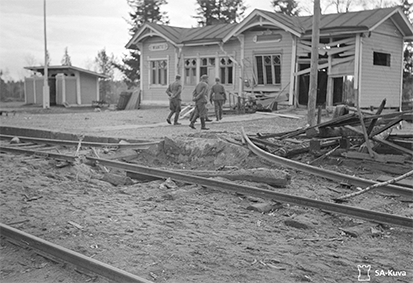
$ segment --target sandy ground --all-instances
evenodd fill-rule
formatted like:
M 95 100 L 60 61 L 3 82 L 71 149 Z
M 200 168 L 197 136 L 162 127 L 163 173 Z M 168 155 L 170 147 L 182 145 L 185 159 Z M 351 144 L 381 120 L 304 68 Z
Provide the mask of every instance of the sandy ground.
M 406 229 L 373 223 L 316 210 L 221 191 L 196 185 L 162 180 L 145 183 L 136 182 L 127 186 L 114 186 L 101 180 L 103 171 L 96 167 L 92 168 L 82 164 L 58 169 L 56 161 L 27 156 L 1 155 L 0 204 L 1 222 L 7 224 L 19 222 L 14 227 L 153 281 L 159 282 L 356 282 L 370 275 L 371 282 L 412 282 L 412 232 Z M 1 125 L 49 129 L 75 133 L 149 140 L 191 135 L 201 132 L 189 128 L 185 119 L 182 126 L 169 126 L 164 121 L 166 108 L 151 108 L 131 111 L 59 113 L 31 113 L 20 111 L 14 116 L 1 117 Z M 1 282 L 72 282 L 107 281 L 78 274 L 37 256 L 25 257 L 12 252 L 17 248 L 2 240 L 1 251 Z M 292 179 L 286 188 L 271 188 L 285 193 L 326 200 L 355 190 L 329 181 L 260 161 L 251 154 L 244 162 L 232 165 L 242 168 L 264 167 L 288 172 Z M 258 132 L 277 132 L 295 129 L 305 124 L 305 119 L 291 119 L 260 114 L 234 117 L 225 116 L 222 122 L 209 124 L 213 133 L 238 136 L 241 126 L 250 134 Z M 350 205 L 413 217 L 412 200 L 382 193 L 370 193 L 351 200 Z M 359 164 L 355 168 L 331 163 L 322 165 L 330 169 L 372 178 L 383 173 L 377 169 Z M 170 158 L 151 160 L 143 154 L 132 162 L 154 167 L 183 166 Z M 260 203 L 272 205 L 272 211 L 265 213 L 251 210 L 250 206 Z M 211 168 L 208 158 L 197 162 L 199 168 Z M 369 273 L 357 270 L 360 264 L 372 266 Z M 282 113 L 304 117 L 302 111 Z M 81 225 L 80 230 L 71 223 Z

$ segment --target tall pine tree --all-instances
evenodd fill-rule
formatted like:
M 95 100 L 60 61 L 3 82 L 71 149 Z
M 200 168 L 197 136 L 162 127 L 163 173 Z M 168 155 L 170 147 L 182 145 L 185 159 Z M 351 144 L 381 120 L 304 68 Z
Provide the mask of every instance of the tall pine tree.
M 160 12 L 160 7 L 167 4 L 167 0 L 127 0 L 129 5 L 134 10 L 129 13 L 131 20 L 129 21 L 130 27 L 129 31 L 131 35 L 135 34 L 138 29 L 146 22 L 165 24 L 169 24 L 169 20 L 165 12 Z M 124 55 L 121 63 L 113 63 L 114 67 L 121 71 L 123 73 L 125 82 L 130 89 L 139 85 L 140 73 L 140 52 L 137 50 L 130 50 L 128 55 Z
M 271 3 L 271 4 L 273 7 L 275 12 L 280 13 L 291 16 L 297 16 L 299 15 L 299 11 L 297 2 L 294 0 L 272 0 Z
M 201 26 L 205 26 L 222 23 L 235 23 L 242 19 L 244 13 L 247 7 L 244 3 L 244 0 L 197 0 L 198 7 L 196 10 L 198 15 L 193 17 L 198 20 L 198 24 Z
M 97 72 L 103 74 L 107 76 L 107 78 L 101 80 L 99 86 L 100 90 L 100 100 L 104 100 L 108 102 L 110 101 L 111 89 L 111 83 L 113 80 L 114 72 L 114 68 L 113 61 L 114 63 L 114 58 L 113 54 L 109 56 L 107 54 L 105 49 L 101 49 L 103 50 L 100 50 L 95 58 L 95 63 L 97 68 Z

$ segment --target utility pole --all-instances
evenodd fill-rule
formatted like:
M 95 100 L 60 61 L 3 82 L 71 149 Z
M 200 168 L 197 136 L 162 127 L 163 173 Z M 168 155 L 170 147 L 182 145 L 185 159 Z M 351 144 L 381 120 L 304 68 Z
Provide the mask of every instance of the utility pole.
M 316 104 L 318 84 L 318 61 L 319 53 L 318 55 L 319 37 L 319 32 L 320 12 L 321 14 L 320 7 L 320 0 L 314 0 L 314 12 L 312 24 L 312 42 L 311 61 L 310 78 L 308 100 L 308 123 L 310 127 L 316 125 L 316 119 L 315 115 L 316 109 Z
M 50 106 L 50 91 L 48 83 L 48 57 L 47 46 L 46 27 L 46 0 L 44 0 L 44 49 L 45 47 L 44 54 L 44 76 L 43 95 L 43 108 L 49 108 Z

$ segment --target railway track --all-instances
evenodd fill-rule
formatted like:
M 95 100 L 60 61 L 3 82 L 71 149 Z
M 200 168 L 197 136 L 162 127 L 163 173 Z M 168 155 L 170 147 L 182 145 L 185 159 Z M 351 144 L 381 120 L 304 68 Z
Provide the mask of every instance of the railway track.
M 10 135 L 0 134 L 0 139 L 5 139 L 10 140 L 16 137 L 22 142 L 40 144 L 52 145 L 73 146 L 79 146 L 77 145 L 92 147 L 106 147 L 122 149 L 128 148 L 137 149 L 146 149 L 150 146 L 159 143 L 158 141 L 152 142 L 126 143 L 103 143 L 84 141 L 62 140 L 52 139 L 38 138 L 22 136 L 16 136 Z
M 413 228 L 413 219 L 406 217 L 364 209 L 346 205 L 323 201 L 297 196 L 290 195 L 273 191 L 221 181 L 164 170 L 137 165 L 116 161 L 93 157 L 85 156 L 86 160 L 92 161 L 101 165 L 114 168 L 141 174 L 148 177 L 167 178 L 214 188 L 215 189 L 222 190 L 269 199 L 301 206 L 324 210 L 341 214 L 374 222 L 389 224 L 411 229 Z M 325 170 L 321 172 L 308 165 L 289 160 L 281 160 L 266 152 L 261 150 L 253 144 L 243 132 L 243 138 L 248 144 L 248 146 L 253 152 L 261 157 L 271 161 L 281 163 L 285 166 L 311 173 L 340 182 L 347 181 L 360 186 L 367 186 L 376 182 Z M 39 151 L 6 147 L 1 146 L 0 151 L 7 152 L 38 155 Z M 388 186 L 384 189 L 402 194 L 411 196 L 412 190 L 403 187 L 395 186 Z M 41 153 L 43 156 L 71 161 L 76 157 L 54 153 Z
M 68 263 L 75 266 L 78 270 L 104 277 L 115 282 L 144 283 L 154 283 L 131 273 L 122 270 L 84 255 L 55 244 L 19 230 L 0 222 L 0 235 L 9 241 L 19 246 L 35 250 L 46 257 L 58 262 Z

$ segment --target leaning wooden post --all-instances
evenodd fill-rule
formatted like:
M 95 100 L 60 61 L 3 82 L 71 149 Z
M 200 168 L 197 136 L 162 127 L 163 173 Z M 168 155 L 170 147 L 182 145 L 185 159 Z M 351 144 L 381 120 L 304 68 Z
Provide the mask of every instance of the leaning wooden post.
M 390 180 L 383 182 L 374 184 L 370 186 L 369 186 L 363 190 L 348 194 L 343 196 L 336 199 L 334 200 L 343 200 L 352 197 L 362 194 L 363 194 L 373 189 L 391 184 L 395 183 L 412 175 L 413 175 L 413 170 L 410 171 L 402 175 Z
M 312 43 L 311 62 L 310 79 L 308 99 L 308 122 L 309 126 L 314 126 L 316 123 L 315 113 L 316 105 L 317 91 L 318 69 L 318 57 L 319 33 L 320 9 L 320 0 L 314 0 L 314 11 L 312 27 Z

